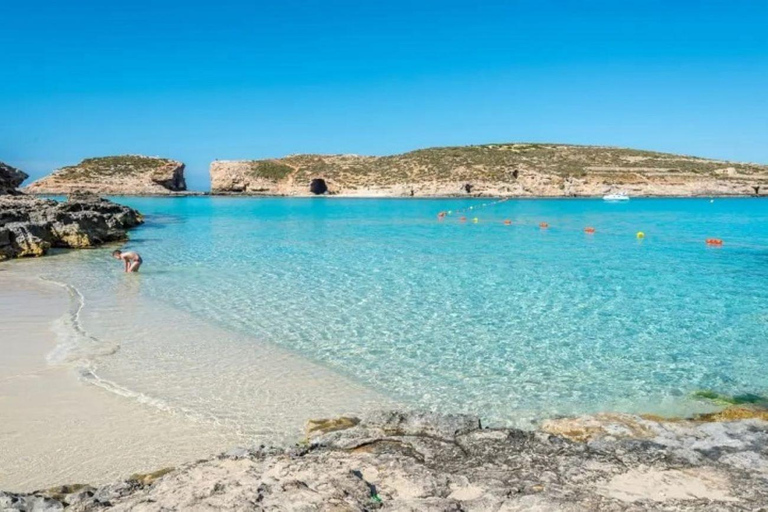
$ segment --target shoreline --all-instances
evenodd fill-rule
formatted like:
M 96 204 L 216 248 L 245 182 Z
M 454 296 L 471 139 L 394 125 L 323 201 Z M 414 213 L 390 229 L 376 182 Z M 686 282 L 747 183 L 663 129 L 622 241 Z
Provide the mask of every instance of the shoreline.
M 235 446 L 250 446 L 273 438 L 269 431 L 277 429 L 286 443 L 298 440 L 306 416 L 328 411 L 358 410 L 354 404 L 367 397 L 372 400 L 377 394 L 364 392 L 344 377 L 296 355 L 268 347 L 258 347 L 265 368 L 271 366 L 274 374 L 269 379 L 267 370 L 261 373 L 263 393 L 267 396 L 289 395 L 295 399 L 293 412 L 276 407 L 272 414 L 263 414 L 263 436 L 244 436 L 235 427 L 198 415 L 189 415 L 182 409 L 145 395 L 142 390 L 134 391 L 90 368 L 80 375 L 76 365 L 60 358 L 48 361 L 50 355 L 61 348 L 52 327 L 71 314 L 73 304 L 66 287 L 54 282 L 46 282 L 31 274 L 0 267 L 0 314 L 7 319 L 0 327 L 0 347 L 5 356 L 0 367 L 0 417 L 9 418 L 0 428 L 0 491 L 26 491 L 74 482 L 104 483 L 138 473 L 209 457 Z M 307 401 L 312 389 L 326 389 L 330 378 L 339 382 L 312 406 Z M 201 330 L 194 331 L 198 340 L 217 336 L 217 329 Z M 253 401 L 269 407 L 269 400 L 254 395 Z M 135 321 L 143 314 L 138 310 L 125 321 Z M 187 325 L 183 316 L 176 319 Z
M 728 511 L 757 510 L 768 495 L 768 457 L 764 450 L 768 440 L 768 421 L 759 418 L 721 419 L 667 421 L 630 415 L 598 415 L 593 417 L 556 420 L 531 433 L 509 428 L 485 428 L 477 417 L 416 412 L 378 411 L 361 418 L 346 417 L 309 422 L 305 443 L 292 447 L 237 448 L 210 458 L 140 474 L 100 487 L 84 484 L 64 485 L 44 490 L 17 494 L 0 491 L 0 504 L 12 511 L 45 510 L 101 511 L 108 507 L 116 510 L 286 510 L 446 510 L 573 511 L 577 510 L 648 511 Z
M 420 200 L 475 199 L 475 200 L 490 199 L 525 200 L 601 200 L 604 195 L 553 195 L 549 196 L 519 195 L 466 195 L 462 194 L 448 195 L 398 195 L 390 194 L 384 195 L 370 194 L 275 194 L 198 191 L 189 191 L 164 194 L 146 194 L 142 193 L 132 194 L 116 194 L 105 192 L 94 192 L 97 196 L 114 197 L 165 198 L 205 197 L 223 197 L 304 199 L 321 198 L 360 199 L 397 199 Z M 709 194 L 687 195 L 632 195 L 630 199 L 691 199 L 714 198 L 734 198 L 755 199 L 768 198 L 768 194 Z M 54 193 L 26 192 L 29 196 L 42 198 L 64 196 L 68 194 L 64 192 Z
M 87 511 L 113 507 L 122 511 L 152 503 L 150 510 L 208 507 L 226 509 L 261 503 L 267 508 L 296 503 L 318 506 L 339 502 L 364 507 L 374 503 L 415 510 L 430 507 L 437 510 L 458 506 L 515 505 L 523 509 L 559 510 L 561 506 L 606 507 L 616 510 L 654 510 L 662 504 L 677 506 L 679 510 L 707 510 L 705 502 L 720 510 L 737 510 L 767 497 L 768 411 L 737 407 L 687 420 L 615 413 L 547 420 L 532 432 L 510 428 L 484 428 L 478 417 L 395 411 L 366 413 L 361 421 L 354 417 L 308 422 L 307 440 L 292 447 L 287 443 L 248 448 L 204 424 L 183 422 L 177 417 L 122 398 L 80 381 L 70 367 L 47 366 L 44 356 L 55 347 L 49 321 L 66 314 L 69 301 L 63 287 L 1 269 L 0 280 L 6 293 L 0 297 L 0 312 L 13 321 L 0 324 L 0 339 L 18 349 L 0 363 L 0 407 L 14 409 L 0 429 L 0 503 L 14 511 L 33 504 Z
M 65 289 L 30 278 L 22 278 L 2 270 L 0 277 L 3 293 L 0 297 L 0 312 L 5 320 L 0 328 L 5 365 L 0 366 L 0 416 L 4 418 L 0 433 L 0 488 L 7 490 L 29 490 L 72 480 L 102 483 L 129 473 L 194 459 L 214 453 L 235 440 L 222 439 L 221 434 L 203 425 L 187 424 L 163 413 L 119 397 L 81 381 L 70 365 L 50 365 L 45 359 L 56 347 L 55 334 L 50 330 L 53 323 L 68 312 L 69 298 Z M 10 347 L 15 347 L 13 359 L 8 357 Z

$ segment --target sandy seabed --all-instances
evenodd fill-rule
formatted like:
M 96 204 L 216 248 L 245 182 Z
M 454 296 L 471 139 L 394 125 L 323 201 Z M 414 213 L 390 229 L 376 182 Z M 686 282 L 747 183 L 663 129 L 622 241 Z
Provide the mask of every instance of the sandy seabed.
M 250 446 L 266 440 L 244 435 L 242 431 L 208 421 L 197 421 L 176 411 L 157 407 L 88 382 L 79 376 L 76 365 L 49 361 L 49 355 L 57 351 L 56 322 L 70 313 L 73 299 L 66 289 L 15 269 L 0 269 L 0 462 L 0 489 L 8 491 L 29 491 L 58 485 L 84 482 L 98 484 L 207 457 L 237 446 Z M 382 397 L 318 365 L 275 347 L 258 345 L 250 348 L 260 355 L 252 368 L 258 394 L 247 404 L 252 428 L 282 433 L 282 441 L 297 440 L 308 418 L 342 413 L 362 408 L 366 404 L 384 404 Z M 152 325 L 159 337 L 176 335 L 190 345 L 219 339 L 224 332 L 193 323 L 193 319 L 182 316 L 164 326 Z M 129 324 L 140 320 L 140 312 L 114 321 Z
M 29 490 L 59 483 L 84 482 L 105 482 L 131 473 L 176 464 L 214 453 L 236 443 L 210 426 L 192 423 L 125 399 L 81 382 L 71 367 L 49 365 L 45 357 L 56 345 L 51 327 L 54 321 L 66 313 L 69 302 L 68 292 L 57 286 L 0 273 L 0 380 L 0 488 L 8 490 Z

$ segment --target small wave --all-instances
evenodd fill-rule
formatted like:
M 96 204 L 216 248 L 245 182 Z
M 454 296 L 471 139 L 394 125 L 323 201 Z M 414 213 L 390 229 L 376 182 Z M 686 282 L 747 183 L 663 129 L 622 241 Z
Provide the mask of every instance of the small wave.
M 85 306 L 85 297 L 77 288 L 71 285 L 46 278 L 40 277 L 44 281 L 65 288 L 73 299 L 70 311 L 55 321 L 52 327 L 57 342 L 56 347 L 45 357 L 50 364 L 81 363 L 86 364 L 97 358 L 108 356 L 116 353 L 121 348 L 118 343 L 105 341 L 93 336 L 84 329 L 81 322 L 81 314 Z
M 119 396 L 130 399 L 142 404 L 147 405 L 167 413 L 174 415 L 180 415 L 191 421 L 211 423 L 215 425 L 221 425 L 222 423 L 216 416 L 201 414 L 185 408 L 171 405 L 165 401 L 125 387 L 110 380 L 100 377 L 92 366 L 83 366 L 78 369 L 78 374 L 83 381 Z
M 172 415 L 179 415 L 191 421 L 221 426 L 227 423 L 212 415 L 202 414 L 183 407 L 173 406 L 161 399 L 128 388 L 110 380 L 103 378 L 96 373 L 96 362 L 99 358 L 112 355 L 119 351 L 120 345 L 115 342 L 107 342 L 92 335 L 86 331 L 81 322 L 81 314 L 86 304 L 83 294 L 75 286 L 39 276 L 42 280 L 66 289 L 73 299 L 70 311 L 55 321 L 52 327 L 57 342 L 56 347 L 45 357 L 50 365 L 74 364 L 79 378 L 84 382 L 116 395 L 129 399 Z M 240 434 L 238 426 L 229 424 L 230 428 L 234 426 L 236 431 Z

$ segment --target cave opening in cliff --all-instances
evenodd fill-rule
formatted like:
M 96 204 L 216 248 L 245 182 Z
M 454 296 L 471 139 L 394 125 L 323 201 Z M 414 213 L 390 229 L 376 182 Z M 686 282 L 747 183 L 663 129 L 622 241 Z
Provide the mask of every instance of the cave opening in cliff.
M 310 192 L 317 195 L 325 194 L 328 190 L 327 184 L 324 179 L 320 178 L 316 178 L 311 180 L 310 187 Z

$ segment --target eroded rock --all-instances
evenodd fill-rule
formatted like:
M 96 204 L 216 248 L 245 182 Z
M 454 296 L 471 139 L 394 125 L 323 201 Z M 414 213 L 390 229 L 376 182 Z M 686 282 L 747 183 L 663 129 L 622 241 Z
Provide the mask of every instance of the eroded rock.
M 186 190 L 186 183 L 184 175 L 185 164 L 165 158 L 136 155 L 123 155 L 92 158 L 85 159 L 76 165 L 64 167 L 26 187 L 26 191 L 35 194 L 70 194 L 74 192 L 87 192 L 105 195 L 165 195 Z
M 346 196 L 489 196 L 522 197 L 602 196 L 618 188 L 633 196 L 672 196 L 755 195 L 768 180 L 768 166 L 748 163 L 736 163 L 688 156 L 620 148 L 558 144 L 509 143 L 423 149 L 396 155 L 383 156 L 298 154 L 269 160 L 216 161 L 210 164 L 211 192 L 217 194 L 241 194 L 291 196 L 310 196 L 319 193 L 311 180 L 322 178 L 331 194 Z
M 143 222 L 141 215 L 135 210 L 95 196 L 78 196 L 62 202 L 23 195 L 0 195 L 0 260 L 16 257 L 43 256 L 51 247 L 74 248 L 84 248 L 97 246 L 107 242 L 124 240 L 128 229 L 135 227 Z
M 242 450 L 205 461 L 191 463 L 149 479 L 135 478 L 119 483 L 59 496 L 52 502 L 74 511 L 115 510 L 399 510 L 431 510 L 578 511 L 587 510 L 678 511 L 693 510 L 716 511 L 758 510 L 768 502 L 768 480 L 759 468 L 768 446 L 768 422 L 757 419 L 728 422 L 675 421 L 668 424 L 640 418 L 642 428 L 626 427 L 627 418 L 619 417 L 623 435 L 604 436 L 586 443 L 543 432 L 508 429 L 482 429 L 477 417 L 389 411 L 372 414 L 358 423 L 346 419 L 314 421 L 311 425 L 331 428 L 301 447 Z M 31 500 L 52 499 L 44 493 L 0 495 L 0 504 L 13 511 Z
M 19 187 L 24 180 L 28 178 L 27 174 L 13 167 L 2 162 L 0 162 L 0 195 L 5 194 L 18 194 L 17 188 Z

